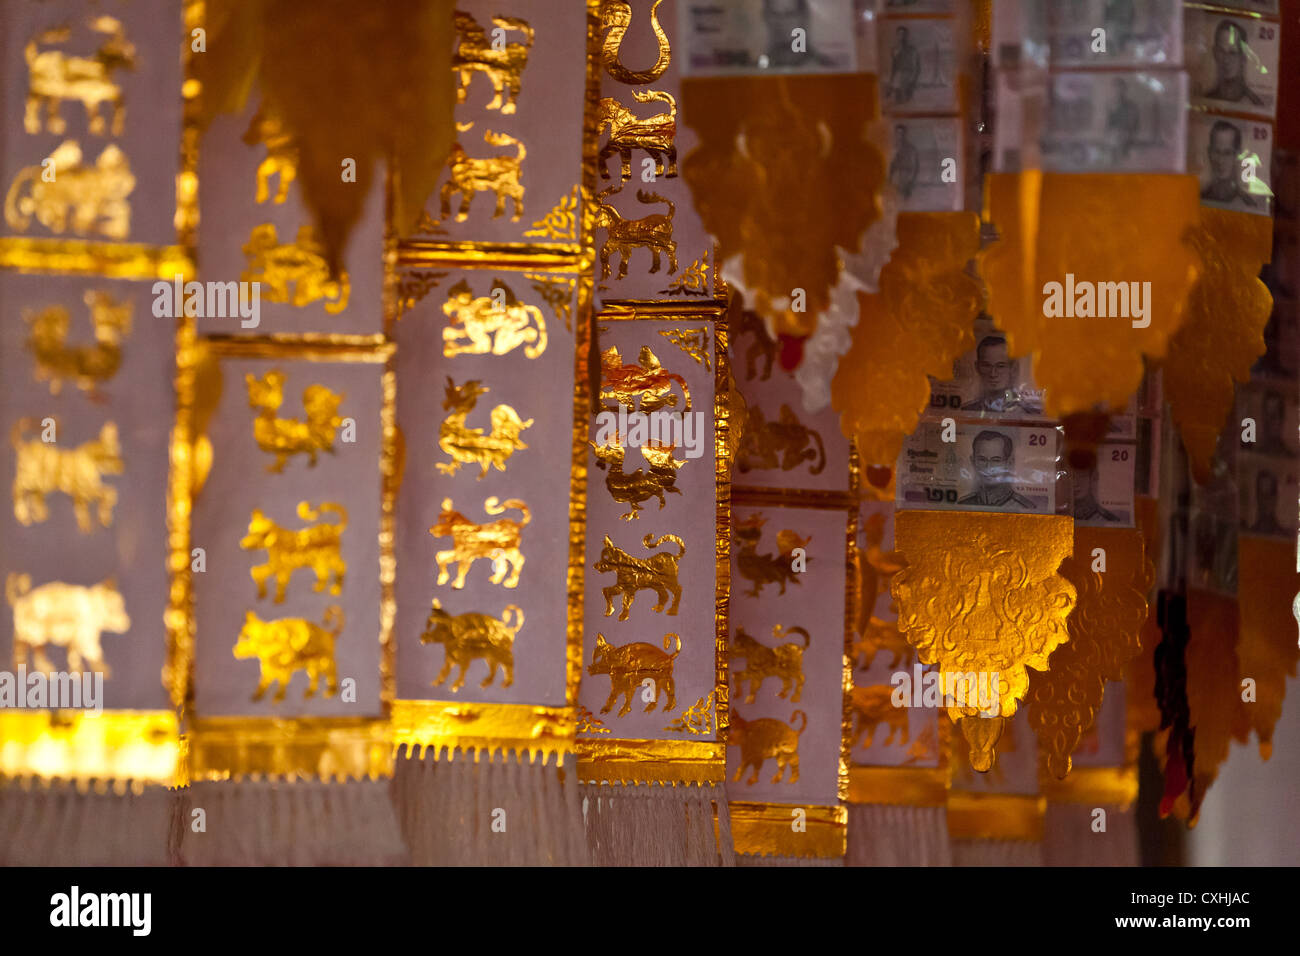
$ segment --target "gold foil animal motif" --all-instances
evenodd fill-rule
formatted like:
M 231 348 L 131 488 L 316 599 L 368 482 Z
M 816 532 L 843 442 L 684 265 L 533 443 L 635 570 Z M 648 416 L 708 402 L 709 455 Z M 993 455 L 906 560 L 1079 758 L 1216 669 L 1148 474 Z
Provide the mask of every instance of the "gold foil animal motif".
M 546 323 L 540 308 L 520 302 L 509 287 L 497 280 L 493 287 L 494 295 L 474 297 L 467 281 L 462 280 L 450 288 L 442 309 L 450 321 L 443 331 L 444 357 L 452 357 L 462 354 L 482 354 L 505 355 L 523 344 L 525 354 L 530 360 L 544 353 L 547 343 Z
M 780 469 L 787 472 L 801 466 L 806 461 L 812 462 L 809 474 L 821 474 L 826 464 L 825 450 L 820 433 L 801 424 L 788 404 L 782 404 L 777 421 L 767 421 L 761 408 L 756 405 L 749 406 L 746 424 L 743 430 L 740 449 L 735 462 L 739 472 L 746 473 L 752 470 Z
M 600 445 L 590 442 L 597 459 L 597 468 L 609 468 L 604 482 L 614 501 L 630 504 L 631 511 L 619 516 L 625 520 L 638 519 L 642 502 L 652 498 L 658 498 L 660 511 L 666 506 L 665 493 L 681 494 L 681 490 L 675 487 L 676 473 L 686 462 L 673 457 L 674 446 L 645 445 L 641 449 L 643 456 L 652 464 L 648 473 L 639 468 L 630 474 L 624 472 L 623 467 L 626 452 L 616 431 L 611 445 Z
M 335 658 L 335 643 L 344 626 L 344 615 L 340 606 L 332 605 L 326 609 L 320 625 L 302 618 L 263 620 L 252 610 L 248 610 L 233 652 L 235 659 L 259 659 L 261 674 L 260 680 L 252 699 L 259 701 L 274 682 L 279 685 L 272 699 L 277 702 L 283 700 L 294 673 L 300 670 L 308 674 L 309 684 L 304 693 L 304 699 L 315 696 L 322 676 L 326 685 L 324 696 L 333 696 L 338 688 Z
M 896 623 L 876 617 L 874 611 L 880 595 L 888 594 L 892 577 L 906 566 L 898 552 L 884 550 L 882 546 L 885 532 L 885 516 L 878 512 L 868 516 L 864 524 L 864 535 L 867 545 L 866 550 L 858 549 L 857 555 L 859 570 L 859 601 L 855 618 L 855 630 L 860 638 L 852 644 L 852 652 L 858 656 L 857 666 L 862 669 L 869 669 L 877 652 L 884 650 L 890 652 L 891 660 L 890 667 L 897 667 L 901 661 L 904 666 L 910 666 L 916 652 L 899 631 Z M 896 612 L 897 608 L 891 598 L 890 609 Z
M 757 598 L 766 584 L 779 584 L 779 593 L 784 595 L 787 583 L 801 584 L 798 574 L 793 568 L 793 549 L 805 547 L 810 541 L 812 536 L 801 537 L 793 530 L 783 529 L 777 533 L 778 554 L 761 553 L 757 550 L 766 518 L 757 513 L 736 524 L 734 532 L 738 544 L 737 565 L 740 575 L 752 581 L 752 587 L 746 593 Z
M 350 281 L 347 272 L 341 272 L 337 280 L 331 279 L 322 244 L 318 240 L 311 225 L 300 226 L 294 243 L 280 243 L 274 223 L 264 223 L 254 227 L 242 249 L 247 259 L 247 268 L 240 273 L 241 281 L 261 283 L 260 295 L 270 302 L 287 303 L 299 308 L 323 299 L 326 313 L 333 315 L 342 312 L 347 306 L 350 294 Z
M 40 224 L 54 233 L 62 234 L 70 227 L 76 235 L 97 235 L 116 240 L 128 239 L 130 228 L 130 206 L 127 200 L 136 183 L 127 158 L 120 148 L 111 144 L 104 148 L 92 166 L 82 166 L 82 150 L 74 140 L 67 140 L 53 150 L 46 164 L 24 167 L 13 180 L 5 199 L 5 217 L 9 225 L 20 232 L 28 229 L 34 216 Z M 52 178 L 45 179 L 46 170 L 52 170 Z
M 854 687 L 850 694 L 850 704 L 855 727 L 850 750 L 861 746 L 869 748 L 872 744 L 875 730 L 883 722 L 889 729 L 885 745 L 893 744 L 896 732 L 901 732 L 900 744 L 907 744 L 909 740 L 909 728 L 907 708 L 895 706 L 892 701 L 893 687 L 889 685 L 877 685 L 868 687 Z
M 315 467 L 319 451 L 334 453 L 335 431 L 344 421 L 337 413 L 344 396 L 320 385 L 311 385 L 304 389 L 302 400 L 307 420 L 278 418 L 275 414 L 283 403 L 283 388 L 286 378 L 284 372 L 272 369 L 259 379 L 250 373 L 245 376 L 250 408 L 255 411 L 253 426 L 254 439 L 262 450 L 274 455 L 276 459 L 266 470 L 280 474 L 289 458 L 297 454 L 308 454 L 310 467 Z
M 623 601 L 619 621 L 627 620 L 636 592 L 647 589 L 656 592 L 657 602 L 651 609 L 656 612 L 662 611 L 671 594 L 672 604 L 667 611 L 667 615 L 676 615 L 681 596 L 681 588 L 678 582 L 679 561 L 686 551 L 684 541 L 675 534 L 665 534 L 657 537 L 647 533 L 641 542 L 647 550 L 659 547 L 666 540 L 678 545 L 677 555 L 661 552 L 646 558 L 636 558 L 614 545 L 609 536 L 605 535 L 601 556 L 592 566 L 600 573 L 615 572 L 615 584 L 601 589 L 607 605 L 605 616 L 613 614 L 613 595 L 620 594 Z
M 746 377 L 750 380 L 769 380 L 780 348 L 779 340 L 770 336 L 764 323 L 757 313 L 742 309 L 736 333 L 736 341 L 743 335 L 749 335 L 753 340 L 745 353 Z M 760 360 L 765 364 L 762 374 L 758 374 L 757 365 Z
M 608 128 L 610 136 L 601 149 L 597 158 L 602 179 L 611 178 L 605 163 L 615 153 L 620 154 L 622 182 L 631 179 L 631 154 L 634 149 L 642 149 L 655 159 L 655 176 L 676 177 L 677 152 L 675 144 L 676 122 L 675 99 L 667 91 L 633 91 L 634 98 L 640 103 L 660 102 L 666 104 L 668 109 L 643 119 L 611 97 L 601 98 L 597 115 L 598 135 Z
M 773 637 L 778 640 L 786 634 L 802 636 L 802 646 L 794 641 L 788 641 L 775 647 L 769 647 L 761 643 L 739 627 L 733 639 L 732 659 L 745 659 L 744 668 L 732 668 L 738 687 L 743 688 L 748 681 L 747 703 L 754 703 L 764 681 L 770 677 L 781 681 L 782 687 L 778 694 L 782 699 L 793 693 L 789 700 L 799 703 L 805 680 L 803 669 L 803 654 L 810 644 L 810 635 L 804 628 L 796 626 L 786 630 L 778 623 L 773 629 Z
M 327 512 L 337 515 L 337 521 L 313 525 L 299 530 L 290 530 L 280 526 L 257 509 L 252 512 L 247 535 L 239 542 L 242 550 L 266 550 L 267 563 L 250 568 L 250 575 L 256 584 L 259 599 L 265 598 L 268 578 L 274 576 L 276 581 L 275 603 L 283 603 L 293 571 L 310 567 L 316 575 L 315 592 L 328 590 L 336 596 L 341 593 L 346 567 L 340 552 L 341 536 L 347 525 L 347 510 L 336 502 L 322 502 L 318 513 L 305 500 L 297 505 L 297 514 L 302 521 L 314 521 Z
M 51 395 L 60 395 L 64 379 L 72 379 L 80 389 L 97 398 L 96 385 L 113 377 L 121 365 L 123 338 L 130 333 L 132 325 L 132 304 L 129 299 L 118 303 L 107 291 L 87 290 L 82 298 L 89 310 L 95 341 L 94 345 L 68 345 L 66 341 L 70 324 L 68 309 L 57 305 L 48 307 L 35 314 L 27 313 L 24 317 L 31 329 L 25 344 L 35 361 L 35 377 L 37 381 L 48 381 Z
M 620 47 L 633 19 L 631 4 L 623 0 L 603 0 L 600 9 L 600 28 L 605 34 L 602 49 L 604 66 L 612 77 L 622 83 L 632 85 L 643 85 L 659 78 L 667 69 L 671 61 L 669 41 L 657 18 L 657 10 L 662 0 L 655 0 L 651 8 L 649 23 L 657 42 L 657 60 L 648 70 L 633 72 L 623 66 L 620 56 Z
M 112 77 L 117 70 L 135 70 L 135 47 L 127 40 L 121 22 L 107 14 L 90 19 L 90 29 L 107 37 L 90 57 L 71 56 L 61 51 L 41 47 L 68 42 L 72 31 L 65 26 L 47 30 L 26 44 L 24 52 L 29 74 L 29 88 L 24 119 L 25 132 L 38 135 L 42 130 L 40 114 L 43 106 L 46 112 L 46 128 L 51 134 L 62 135 L 67 127 L 59 112 L 60 102 L 65 99 L 80 101 L 86 109 L 89 132 L 93 135 L 105 135 L 106 122 L 98 110 L 101 103 L 108 103 L 112 109 L 111 131 L 114 137 L 123 133 L 125 113 L 122 90 Z
M 479 687 L 488 687 L 493 681 L 499 668 L 503 674 L 502 687 L 510 687 L 513 682 L 513 641 L 525 622 L 522 610 L 513 604 L 506 607 L 500 619 L 481 613 L 465 613 L 453 616 L 441 608 L 440 602 L 435 598 L 432 603 L 432 610 L 421 638 L 422 644 L 439 643 L 444 645 L 444 664 L 431 686 L 441 686 L 450 675 L 454 665 L 460 667 L 460 673 L 449 687 L 455 693 L 463 686 L 468 668 L 475 659 L 483 659 L 489 671 Z M 513 612 L 514 624 L 509 623 Z
M 651 681 L 652 696 L 643 711 L 650 712 L 655 709 L 661 692 L 667 696 L 662 711 L 671 711 L 675 706 L 674 663 L 681 650 L 681 641 L 678 635 L 670 633 L 663 637 L 663 652 L 650 643 L 639 642 L 616 646 L 607 642 L 603 634 L 599 634 L 588 673 L 592 675 L 608 674 L 611 681 L 610 695 L 599 713 L 608 713 L 619 695 L 623 695 L 624 701 L 616 716 L 622 717 L 631 711 L 632 695 L 642 690 L 645 681 Z M 668 653 L 674 640 L 677 649 Z
M 677 272 L 676 242 L 672 239 L 675 203 L 653 192 L 638 189 L 637 196 L 642 204 L 664 203 L 668 213 L 654 213 L 638 219 L 624 219 L 616 209 L 605 202 L 604 198 L 613 187 L 598 194 L 593 212 L 594 228 L 606 230 L 606 239 L 600 250 L 601 280 L 609 278 L 611 273 L 609 260 L 612 253 L 618 253 L 620 259 L 618 279 L 626 278 L 631 251 L 640 246 L 651 251 L 652 263 L 649 273 L 657 273 L 661 265 L 661 253 L 669 258 L 668 275 Z
M 111 526 L 113 508 L 117 500 L 116 489 L 103 483 L 103 476 L 121 474 L 124 469 L 116 424 L 108 422 L 102 426 L 98 437 L 67 450 L 37 438 L 25 439 L 25 432 L 38 424 L 32 419 L 24 418 L 16 422 L 11 432 L 11 441 L 17 456 L 13 492 L 15 518 L 24 526 L 44 522 L 48 517 L 46 495 L 60 491 L 72 499 L 79 529 L 88 535 L 92 530 L 90 504 L 96 504 L 100 524 L 106 528 Z
M 480 428 L 468 428 L 465 424 L 466 418 L 474 410 L 478 396 L 488 393 L 489 389 L 476 380 L 470 380 L 459 386 L 448 376 L 442 408 L 451 412 L 439 427 L 439 448 L 453 459 L 450 463 L 437 463 L 436 468 L 443 474 L 454 475 L 463 463 L 477 463 L 482 467 L 478 479 L 485 476 L 491 467 L 504 472 L 506 462 L 514 452 L 529 447 L 519 438 L 521 431 L 533 425 L 534 419 L 522 420 L 513 407 L 505 404 L 497 404 L 490 413 L 491 430 L 487 434 Z
M 449 563 L 457 561 L 458 573 L 452 588 L 460 589 L 464 587 L 467 573 L 478 558 L 492 559 L 495 569 L 490 581 L 508 588 L 517 587 L 524 561 L 520 548 L 521 530 L 530 522 L 530 509 L 520 499 L 509 499 L 502 504 L 495 495 L 484 502 L 484 511 L 490 515 L 498 515 L 509 509 L 521 511 L 521 521 L 503 518 L 493 522 L 478 524 L 456 511 L 450 498 L 444 499 L 438 521 L 428 532 L 435 537 L 452 537 L 453 548 L 437 552 L 438 585 L 444 585 L 450 578 Z
M 517 222 L 522 217 L 525 188 L 521 183 L 522 163 L 526 156 L 526 147 L 522 142 L 508 135 L 485 130 L 484 139 L 487 144 L 500 147 L 513 146 L 517 152 L 512 156 L 470 157 L 459 142 L 453 143 L 449 155 L 450 178 L 441 188 L 440 195 L 442 220 L 450 217 L 451 197 L 459 192 L 461 198 L 456 220 L 462 222 L 468 219 L 471 202 L 476 192 L 493 192 L 497 201 L 492 218 L 499 218 L 504 214 L 506 199 L 512 200 L 515 209 L 510 221 Z
M 789 725 L 775 718 L 764 718 L 748 721 L 733 709 L 727 745 L 741 748 L 741 759 L 733 779 L 739 781 L 746 768 L 752 768 L 751 776 L 745 781 L 747 786 L 757 782 L 764 762 L 769 759 L 776 759 L 777 771 L 770 782 L 779 784 L 789 769 L 790 775 L 786 782 L 793 784 L 799 780 L 799 763 L 798 748 L 799 738 L 807 724 L 806 714 L 800 710 L 793 711 Z M 793 726 L 800 721 L 798 729 Z
M 278 116 L 268 110 L 264 102 L 252 119 L 241 140 L 251 147 L 261 142 L 266 148 L 267 156 L 259 163 L 256 173 L 256 203 L 266 202 L 270 195 L 269 186 L 271 178 L 278 175 L 278 187 L 274 200 L 278 205 L 284 203 L 287 199 L 291 185 L 295 178 L 298 162 L 298 152 L 294 139 L 284 127 Z
M 102 632 L 125 633 L 131 625 L 122 596 L 111 579 L 88 587 L 51 581 L 32 590 L 30 576 L 26 574 L 10 574 L 6 580 L 6 597 L 13 610 L 15 667 L 25 666 L 30 652 L 38 670 L 49 672 L 55 669 L 44 652 L 50 647 L 66 648 L 68 670 L 100 672 L 107 678 L 112 674 L 104 660 L 100 640 Z
M 521 87 L 521 74 L 526 66 L 530 48 L 534 41 L 534 29 L 523 19 L 493 15 L 492 22 L 503 35 L 506 30 L 521 32 L 525 42 L 499 43 L 489 37 L 471 14 L 457 9 L 453 14 L 459 40 L 452 58 L 452 68 L 458 75 L 457 102 L 464 103 L 474 70 L 484 73 L 493 85 L 495 96 L 485 109 L 498 109 L 504 114 L 514 113 Z
M 688 386 L 683 376 L 665 369 L 656 355 L 648 346 L 641 346 L 637 364 L 624 364 L 619 349 L 612 345 L 601 353 L 601 371 L 600 400 L 605 401 L 613 400 L 633 411 L 650 412 L 676 406 L 678 397 L 671 389 L 675 382 L 681 389 L 684 397 L 683 413 L 691 411 L 691 400 Z

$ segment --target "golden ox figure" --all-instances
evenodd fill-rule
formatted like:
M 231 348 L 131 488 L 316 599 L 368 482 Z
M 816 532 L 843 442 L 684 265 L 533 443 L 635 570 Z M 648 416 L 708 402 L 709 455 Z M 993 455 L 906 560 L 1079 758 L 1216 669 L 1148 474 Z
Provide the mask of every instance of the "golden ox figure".
M 112 673 L 104 661 L 100 642 L 101 632 L 124 633 L 131 627 L 122 596 L 111 579 L 88 587 L 51 582 L 32 589 L 30 576 L 26 574 L 10 574 L 6 581 L 6 597 L 13 610 L 15 667 L 25 666 L 30 652 L 38 670 L 47 672 L 55 670 L 44 652 L 50 646 L 66 648 L 68 670 L 75 671 L 99 671 L 107 678 Z
M 70 227 L 78 235 L 97 235 L 116 240 L 128 239 L 130 228 L 130 206 L 127 200 L 136 182 L 126 155 L 115 145 L 106 145 L 92 166 L 82 166 L 82 150 L 74 140 L 67 140 L 54 149 L 45 164 L 23 167 L 13 181 L 5 199 L 5 218 L 9 225 L 20 232 L 29 229 L 33 217 L 53 233 L 62 234 Z
M 301 618 L 261 620 L 255 612 L 248 610 L 233 653 L 238 660 L 257 658 L 260 664 L 261 678 L 252 699 L 259 701 L 274 682 L 279 685 L 273 697 L 274 701 L 283 701 L 294 672 L 303 670 L 310 679 L 303 698 L 312 698 L 317 691 L 322 676 L 326 682 L 325 696 L 331 696 L 337 691 L 337 675 L 335 659 L 335 642 L 344 627 L 344 615 L 340 606 L 332 605 L 326 609 L 321 625 Z
M 525 561 L 520 549 L 521 530 L 530 522 L 530 509 L 520 499 L 509 499 L 502 503 L 494 496 L 484 501 L 484 511 L 490 515 L 498 515 L 509 509 L 521 511 L 522 520 L 505 519 L 483 524 L 475 523 L 454 509 L 451 498 L 444 499 L 438 521 L 428 532 L 435 537 L 452 537 L 453 547 L 436 553 L 439 586 L 444 584 L 451 578 L 448 566 L 453 561 L 458 563 L 458 572 L 452 588 L 463 589 L 468 571 L 478 558 L 489 558 L 495 567 L 490 582 L 509 588 L 516 588 Z
M 681 650 L 681 639 L 676 633 L 664 635 L 662 651 L 649 643 L 637 642 L 616 646 L 607 642 L 603 634 L 597 634 L 597 642 L 588 671 L 591 675 L 609 674 L 611 682 L 611 692 L 600 713 L 608 713 L 620 694 L 625 698 L 617 716 L 621 717 L 630 712 L 632 695 L 643 688 L 644 681 L 651 681 L 652 696 L 644 710 L 649 713 L 655 709 L 661 691 L 668 697 L 662 711 L 668 712 L 675 707 L 674 663 Z M 675 639 L 677 649 L 668 653 Z
M 439 643 L 444 645 L 444 663 L 432 686 L 442 685 L 450 675 L 453 667 L 460 667 L 460 673 L 449 687 L 455 693 L 463 686 L 468 668 L 475 659 L 483 659 L 489 671 L 479 687 L 486 687 L 492 683 L 499 668 L 503 674 L 502 687 L 510 687 L 513 682 L 513 642 L 524 621 L 523 611 L 515 605 L 508 605 L 499 619 L 486 614 L 471 612 L 453 616 L 443 609 L 435 597 L 421 640 L 424 644 Z M 514 624 L 509 623 L 513 612 Z
M 125 114 L 122 90 L 112 78 L 114 71 L 135 69 L 135 47 L 127 40 L 121 22 L 107 14 L 90 19 L 90 29 L 107 37 L 90 58 L 71 56 L 59 50 L 41 50 L 41 46 L 68 42 L 72 31 L 65 26 L 47 30 L 26 44 L 24 53 L 29 75 L 29 85 L 24 120 L 25 131 L 30 134 L 41 133 L 41 108 L 46 110 L 46 128 L 51 134 L 62 135 L 67 125 L 59 113 L 60 102 L 65 99 L 80 101 L 86 109 L 89 132 L 93 135 L 105 135 L 106 123 L 99 111 L 100 103 L 108 103 L 112 108 L 111 132 L 114 137 L 122 136 Z
M 497 280 L 493 287 L 494 296 L 474 297 L 467 281 L 462 280 L 451 288 L 442 309 L 449 320 L 448 326 L 443 329 L 444 357 L 452 357 L 462 354 L 481 354 L 504 355 L 523 345 L 525 354 L 530 360 L 544 353 L 547 343 L 546 324 L 540 308 L 520 302 L 509 287 Z

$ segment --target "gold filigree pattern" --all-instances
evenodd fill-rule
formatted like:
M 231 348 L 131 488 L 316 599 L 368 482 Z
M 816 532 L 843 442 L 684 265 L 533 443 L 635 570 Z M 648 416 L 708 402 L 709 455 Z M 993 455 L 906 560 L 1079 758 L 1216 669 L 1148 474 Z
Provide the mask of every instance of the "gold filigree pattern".
M 1123 678 L 1125 665 L 1139 652 L 1142 625 L 1147 615 L 1147 595 L 1154 578 L 1154 567 L 1145 554 L 1140 529 L 1079 527 L 1075 528 L 1074 554 L 1061 564 L 1061 573 L 1077 590 L 1077 604 L 1067 623 L 1069 640 L 1052 652 L 1047 672 L 1033 671 L 1026 700 L 1030 724 L 1039 741 L 1039 752 L 1056 778 L 1064 778 L 1071 770 L 1071 755 L 1094 723 L 1101 704 L 1106 682 Z M 1104 572 L 1093 569 L 1104 560 Z
M 708 296 L 708 251 L 695 260 L 675 279 L 665 289 L 659 290 L 659 295 Z
M 706 371 L 711 371 L 710 351 L 708 333 L 706 326 L 694 329 L 669 329 L 659 330 L 659 334 L 680 349 L 697 363 L 702 365 Z
M 971 766 L 982 772 L 990 769 L 1004 719 L 1012 717 L 1028 689 L 1028 667 L 1046 671 L 1050 654 L 1068 639 L 1067 619 L 1076 602 L 1076 588 L 1057 572 L 1062 561 L 1073 552 L 1073 520 L 1067 516 L 903 511 L 895 516 L 895 545 L 906 566 L 895 574 L 890 588 L 899 608 L 898 625 L 922 663 L 938 665 L 946 687 L 949 673 L 998 673 L 998 717 L 980 718 L 978 706 L 948 706 L 949 717 L 959 723 L 969 744 Z
M 38 671 L 51 672 L 56 670 L 44 652 L 51 646 L 66 649 L 68 671 L 103 674 L 105 680 L 111 676 L 111 670 L 105 663 L 100 639 L 102 631 L 124 634 L 132 627 L 123 598 L 112 579 L 88 587 L 55 581 L 32 588 L 30 575 L 10 573 L 6 580 L 6 597 L 13 610 L 14 668 L 26 667 L 30 653 Z
M 1239 571 L 1240 633 L 1237 650 L 1241 678 L 1252 678 L 1255 683 L 1255 701 L 1246 705 L 1247 718 L 1257 735 L 1261 757 L 1266 760 L 1271 756 L 1273 730 L 1280 716 L 1287 686 L 1286 677 L 1295 677 L 1300 654 L 1295 617 L 1282 596 L 1300 592 L 1300 576 L 1293 568 L 1295 547 L 1289 542 L 1242 535 L 1238 540 Z
M 573 295 L 577 285 L 577 278 L 535 273 L 525 273 L 525 278 L 532 280 L 532 286 L 551 308 L 554 314 L 563 320 L 567 332 L 572 330 Z
M 930 398 L 930 375 L 942 380 L 950 377 L 955 359 L 975 346 L 972 323 L 979 310 L 981 294 L 978 283 L 966 273 L 967 264 L 979 249 L 979 222 L 972 213 L 903 213 L 897 219 L 898 248 L 880 273 L 878 294 L 857 293 L 861 317 L 852 332 L 852 344 L 841 360 L 831 384 L 832 405 L 840 414 L 840 427 L 845 436 L 855 439 L 864 464 L 894 467 L 905 436 L 913 432 Z
M 543 218 L 532 223 L 532 227 L 522 234 L 527 237 L 538 237 L 553 240 L 575 240 L 577 236 L 577 212 L 579 204 L 579 186 L 575 185 L 567 195 L 561 198 Z
M 605 726 L 604 722 L 586 707 L 579 703 L 576 727 L 576 732 L 580 734 L 611 734 L 612 730 Z
M 1182 436 L 1194 477 L 1202 484 L 1210 479 L 1210 465 L 1219 433 L 1233 406 L 1235 385 L 1248 381 L 1252 364 L 1265 350 L 1263 331 L 1271 311 L 1272 297 L 1257 274 L 1272 255 L 1272 222 L 1266 217 L 1202 206 L 1199 223 L 1191 233 L 1191 242 L 1201 260 L 1200 274 L 1188 297 L 1186 320 L 1171 340 L 1162 366 L 1164 394 Z
M 1045 414 L 1055 418 L 1096 410 L 1098 404 L 1120 412 L 1139 386 L 1144 372 L 1143 356 L 1163 358 L 1170 340 L 1184 321 L 1188 293 L 1196 279 L 1199 262 L 1189 236 L 1199 217 L 1199 189 L 1194 176 L 1169 174 L 990 174 L 986 180 L 986 216 L 1002 237 L 979 255 L 979 269 L 988 289 L 988 309 L 1007 336 L 1012 356 L 1033 354 L 1035 383 L 1045 390 Z M 1069 318 L 1044 316 L 1045 287 L 1048 282 L 1066 283 L 1068 274 L 1089 283 L 1108 283 L 1150 282 L 1145 317 Z
M 681 717 L 675 719 L 663 729 L 667 732 L 680 732 L 703 736 L 712 735 L 714 731 L 714 695 L 712 691 L 706 696 L 700 698 L 682 713 Z

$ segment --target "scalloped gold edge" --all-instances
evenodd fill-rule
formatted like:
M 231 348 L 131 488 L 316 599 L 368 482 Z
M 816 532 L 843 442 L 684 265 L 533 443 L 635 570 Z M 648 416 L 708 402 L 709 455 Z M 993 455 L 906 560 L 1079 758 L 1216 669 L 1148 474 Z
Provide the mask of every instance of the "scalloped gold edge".
M 812 805 L 739 801 L 728 801 L 734 853 L 748 855 L 797 857 L 822 859 L 844 857 L 847 845 L 847 809 L 842 806 Z M 797 832 L 792 829 L 795 810 L 803 810 L 805 830 Z
M 169 710 L 106 711 L 97 716 L 84 711 L 16 710 L 0 709 L 0 777 L 35 777 L 45 780 L 62 779 L 83 782 L 107 780 L 170 784 L 175 780 L 182 750 L 176 713 Z

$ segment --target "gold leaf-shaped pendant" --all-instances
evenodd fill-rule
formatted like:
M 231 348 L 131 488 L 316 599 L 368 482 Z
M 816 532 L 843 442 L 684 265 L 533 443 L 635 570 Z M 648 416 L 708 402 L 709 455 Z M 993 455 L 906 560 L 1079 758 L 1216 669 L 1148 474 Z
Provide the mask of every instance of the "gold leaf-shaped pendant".
M 974 346 L 972 323 L 980 308 L 980 288 L 964 269 L 979 250 L 979 222 L 972 213 L 930 212 L 900 214 L 897 223 L 898 247 L 882 270 L 877 294 L 859 293 L 860 318 L 853 330 L 851 348 L 841 359 L 831 385 L 832 406 L 841 413 L 841 429 L 847 437 L 856 439 L 863 463 L 893 466 L 905 436 L 913 431 L 930 398 L 930 375 L 944 380 L 951 375 L 954 360 Z
M 1218 435 L 1232 407 L 1235 384 L 1247 382 L 1253 362 L 1266 351 L 1262 333 L 1271 312 L 1272 296 L 1257 275 L 1271 257 L 1272 221 L 1267 217 L 1211 208 L 1201 208 L 1199 223 L 1192 233 L 1192 243 L 1201 259 L 1200 275 L 1189 296 L 1186 319 L 1171 341 L 1162 365 L 1164 393 L 1181 434 L 1195 480 L 1206 483 Z
M 987 176 L 985 214 L 1002 237 L 980 254 L 980 272 L 988 288 L 989 311 L 1007 336 L 1012 355 L 1033 354 L 1035 384 L 1045 389 L 1045 413 L 1054 419 L 1103 407 L 1119 412 L 1139 386 L 1144 371 L 1143 356 L 1162 358 L 1184 318 L 1188 294 L 1196 278 L 1199 260 L 1189 235 L 1199 220 L 1199 195 L 1196 177 L 1170 174 L 1045 174 L 1030 172 Z
M 1246 709 L 1248 720 L 1258 736 L 1260 753 L 1264 760 L 1271 756 L 1273 729 L 1281 714 L 1288 676 L 1294 677 L 1300 657 L 1296 621 L 1293 615 L 1293 598 L 1300 589 L 1300 575 L 1292 568 L 1295 546 L 1288 540 L 1243 536 L 1238 539 L 1240 634 L 1237 650 L 1240 677 L 1253 679 L 1255 698 Z
M 985 716 L 969 699 L 948 704 L 949 717 L 960 724 L 970 746 L 970 765 L 981 772 L 990 769 L 1003 721 L 1013 715 L 1028 689 L 1028 667 L 1046 671 L 1050 654 L 1068 639 L 1067 620 L 1076 602 L 1076 587 L 1057 572 L 1063 560 L 1073 553 L 1073 521 L 1069 516 L 903 511 L 895 517 L 895 547 L 906 566 L 895 575 L 890 589 L 899 606 L 898 625 L 923 664 L 938 664 L 945 689 L 954 674 L 997 676 L 997 697 Z
M 1069 640 L 1050 655 L 1048 671 L 1031 674 L 1027 704 L 1030 722 L 1052 775 L 1061 780 L 1071 771 L 1071 755 L 1093 724 L 1101 705 L 1106 682 L 1123 678 L 1125 665 L 1139 652 L 1142 627 L 1148 613 L 1147 596 L 1154 578 L 1154 567 L 1145 554 L 1142 532 L 1138 529 L 1075 526 L 1073 555 L 1062 564 L 1061 573 L 1077 590 L 1078 602 L 1068 621 Z

